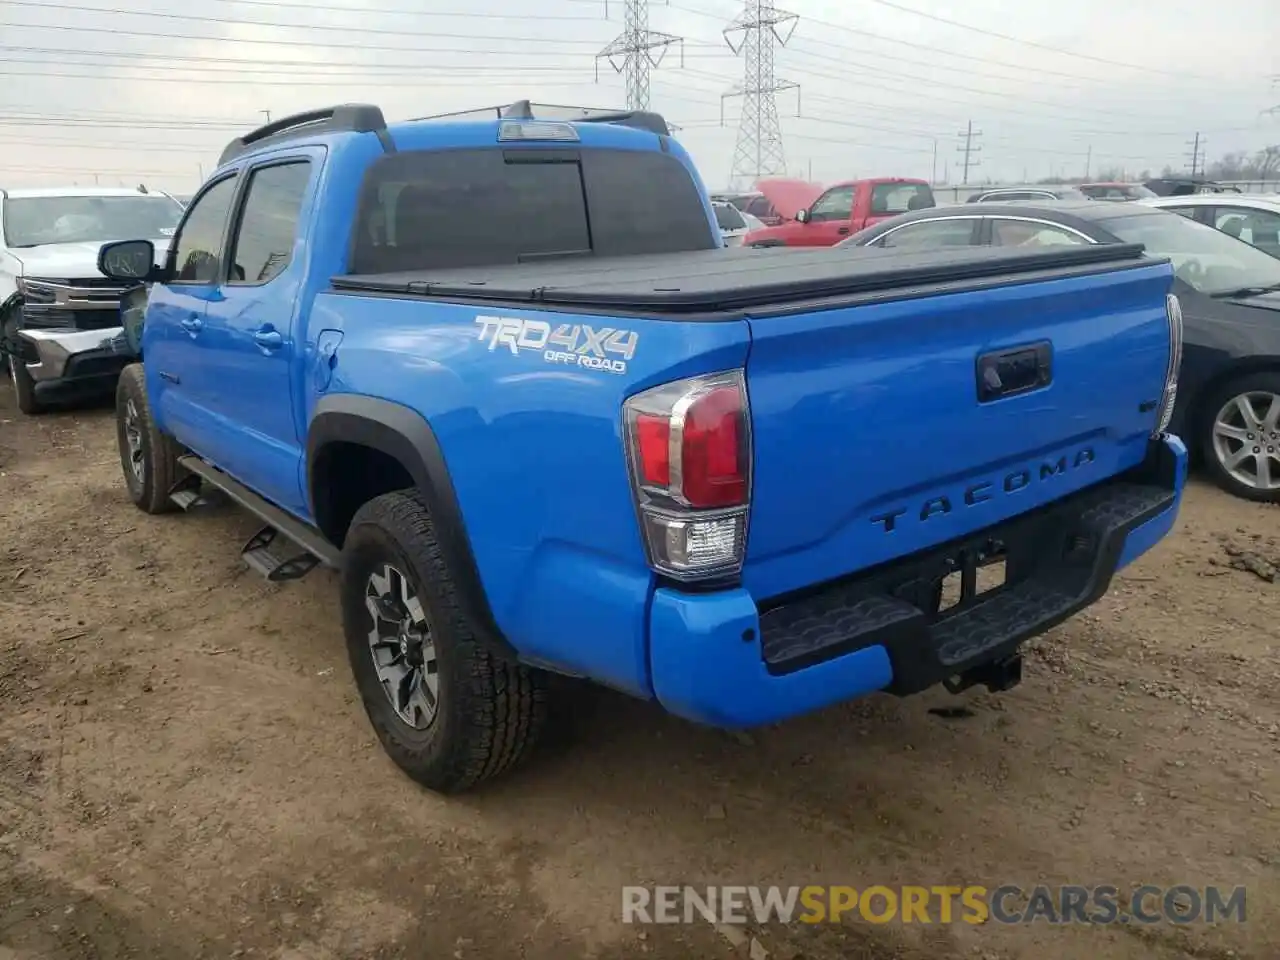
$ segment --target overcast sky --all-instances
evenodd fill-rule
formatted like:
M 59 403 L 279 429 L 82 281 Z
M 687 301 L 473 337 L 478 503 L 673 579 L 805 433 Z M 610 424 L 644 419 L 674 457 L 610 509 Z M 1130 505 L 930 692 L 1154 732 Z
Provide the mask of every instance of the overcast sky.
M 521 99 L 604 107 L 625 105 L 623 78 L 594 56 L 623 29 L 624 0 L 203 0 L 0 0 L 0 186 L 143 182 L 176 192 L 192 192 L 229 138 L 273 116 L 338 102 L 371 101 L 397 119 Z M 1120 168 L 1129 172 L 1185 165 L 1193 135 L 1200 131 L 1209 158 L 1280 143 L 1280 114 L 1263 113 L 1280 102 L 1280 0 L 1062 0 L 1056 3 L 1014 3 L 1009 0 L 794 0 L 784 6 L 800 16 L 788 44 L 777 51 L 777 76 L 802 88 L 777 95 L 789 173 L 822 181 L 888 175 L 960 178 L 959 132 L 972 119 L 981 151 L 969 179 L 1006 181 Z M 650 28 L 687 38 L 652 71 L 651 106 L 676 124 L 711 188 L 728 184 L 741 102 L 728 98 L 721 127 L 721 95 L 740 82 L 744 63 L 726 45 L 721 31 L 743 7 L 732 0 L 651 0 Z

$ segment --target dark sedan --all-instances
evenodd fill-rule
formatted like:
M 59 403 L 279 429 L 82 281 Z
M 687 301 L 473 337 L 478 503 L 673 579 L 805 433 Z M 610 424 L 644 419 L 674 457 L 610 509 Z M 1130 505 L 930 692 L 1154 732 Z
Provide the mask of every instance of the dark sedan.
M 1174 288 L 1182 305 L 1185 329 L 1185 352 L 1172 428 L 1205 463 L 1215 482 L 1233 494 L 1256 501 L 1280 502 L 1280 261 L 1208 226 L 1143 205 L 1100 201 L 1059 201 L 1022 204 L 942 207 L 905 214 L 864 229 L 838 245 L 913 248 L 984 245 L 1023 246 L 1128 242 L 1142 243 L 1151 255 L 1170 258 L 1176 272 Z

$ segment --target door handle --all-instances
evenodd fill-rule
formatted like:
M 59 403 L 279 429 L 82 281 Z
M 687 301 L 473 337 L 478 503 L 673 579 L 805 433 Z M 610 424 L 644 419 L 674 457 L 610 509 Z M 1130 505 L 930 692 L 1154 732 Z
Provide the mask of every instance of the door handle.
M 840 227 L 837 232 L 840 235 L 847 235 L 850 231 L 848 227 Z
M 193 315 L 180 320 L 181 326 L 190 333 L 194 334 L 199 333 L 203 326 L 203 320 L 198 316 Z
M 272 350 L 280 348 L 283 344 L 284 340 L 282 335 L 275 328 L 266 327 L 255 332 L 253 336 L 254 341 L 262 348 L 268 350 Z

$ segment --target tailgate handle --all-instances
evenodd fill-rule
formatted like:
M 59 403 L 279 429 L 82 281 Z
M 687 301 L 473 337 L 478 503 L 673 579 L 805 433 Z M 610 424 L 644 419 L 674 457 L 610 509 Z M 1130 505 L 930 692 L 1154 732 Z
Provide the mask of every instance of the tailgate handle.
M 983 403 L 1044 388 L 1052 382 L 1052 350 L 1050 342 L 1043 341 L 1035 344 L 996 351 L 979 356 L 977 363 L 977 389 L 979 402 Z

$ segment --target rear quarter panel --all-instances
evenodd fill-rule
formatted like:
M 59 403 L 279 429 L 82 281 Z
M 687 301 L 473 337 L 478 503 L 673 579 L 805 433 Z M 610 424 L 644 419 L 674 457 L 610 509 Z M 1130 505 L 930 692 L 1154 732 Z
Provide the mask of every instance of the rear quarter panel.
M 749 331 L 744 321 L 680 323 L 481 306 L 429 303 L 421 300 L 325 293 L 314 303 L 313 326 L 346 331 L 330 392 L 361 394 L 412 406 L 428 420 L 438 439 L 457 495 L 484 589 L 498 626 L 522 656 L 582 674 L 637 695 L 650 696 L 645 626 L 652 577 L 640 540 L 621 430 L 621 407 L 626 397 L 651 385 L 686 376 L 745 365 Z M 485 318 L 546 323 L 552 331 L 561 326 L 622 329 L 636 334 L 635 349 L 623 372 L 589 370 L 546 359 L 546 348 L 495 343 Z

